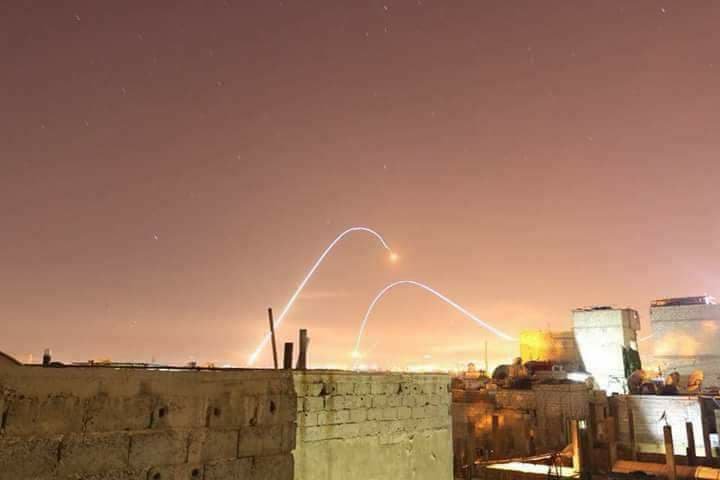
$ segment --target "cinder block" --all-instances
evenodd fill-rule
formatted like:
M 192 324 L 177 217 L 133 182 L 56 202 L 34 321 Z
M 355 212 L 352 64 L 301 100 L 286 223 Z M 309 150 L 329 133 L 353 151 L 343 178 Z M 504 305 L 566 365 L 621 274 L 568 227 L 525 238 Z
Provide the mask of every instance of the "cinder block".
M 153 409 L 153 401 L 150 395 L 139 395 L 131 397 L 113 397 L 106 394 L 101 394 L 86 400 L 85 432 L 108 432 L 124 430 L 141 430 L 150 426 Z
M 151 424 L 152 428 L 194 428 L 206 426 L 207 418 L 207 400 L 201 397 L 183 396 L 163 396 L 154 398 L 154 409 L 152 415 Z
M 29 397 L 15 397 L 10 399 L 7 408 L 5 424 L 5 432 L 9 435 L 55 434 L 80 432 L 83 427 L 84 410 L 82 402 L 75 396 L 62 396 L 58 395 L 41 399 Z
M 388 398 L 386 395 L 377 395 L 372 397 L 372 407 L 375 408 L 382 408 L 386 406 L 387 406 Z
M 362 408 L 358 408 L 350 411 L 350 421 L 354 423 L 358 423 L 365 422 L 367 419 L 367 409 Z
M 331 397 L 327 397 L 325 404 L 326 409 L 331 410 L 342 410 L 345 406 L 345 396 L 333 396 Z
M 325 403 L 324 398 L 320 397 L 304 397 L 304 410 L 310 412 L 315 412 L 320 411 L 325 409 Z
M 208 461 L 223 459 L 232 459 L 237 457 L 238 437 L 238 430 L 197 429 L 190 432 L 189 437 L 188 458 L 188 462 L 193 463 L 204 463 Z
M 0 480 L 13 480 L 49 477 L 54 473 L 57 465 L 58 452 L 60 444 L 60 437 L 44 438 L 38 438 L 34 437 L 26 438 L 11 437 L 4 435 L 0 438 Z
M 399 383 L 387 383 L 385 386 L 385 393 L 388 395 L 397 395 L 401 393 L 402 393 L 401 387 Z
M 399 407 L 397 412 L 398 418 L 399 419 L 406 419 L 411 418 L 412 414 L 412 411 L 410 407 Z
M 383 409 L 381 408 L 372 408 L 367 410 L 367 416 L 368 420 L 372 421 L 373 420 L 380 420 L 382 419 L 382 415 Z
M 373 382 L 371 385 L 371 394 L 374 395 L 382 395 L 386 393 L 385 385 L 381 383 Z
M 292 480 L 294 476 L 294 465 L 292 455 L 288 454 L 284 455 L 256 457 L 253 472 L 252 480 Z
M 259 402 L 267 397 L 228 394 L 222 397 L 209 400 L 207 415 L 207 425 L 212 428 L 236 428 L 258 423 L 259 409 Z
M 385 420 L 393 420 L 397 419 L 398 411 L 397 407 L 388 407 L 383 409 L 382 414 L 382 419 Z
M 130 435 L 126 432 L 111 432 L 109 433 L 75 434 L 65 435 L 62 440 L 60 450 L 60 461 L 58 470 L 61 475 L 68 475 L 75 474 L 79 475 L 98 474 L 109 471 L 120 471 L 129 467 L 128 463 L 130 443 Z
M 265 436 L 269 435 L 268 428 L 266 427 L 261 428 L 257 426 L 251 426 L 247 427 L 243 427 L 239 432 L 238 449 L 237 457 L 252 457 L 261 454 L 266 443 Z M 279 445 L 281 440 L 277 440 Z
M 130 453 L 130 465 L 134 468 L 144 468 L 156 465 L 171 465 L 184 463 L 186 461 L 188 452 L 188 433 L 171 430 L 157 430 L 153 431 L 140 432 L 131 434 Z
M 414 395 L 404 395 L 402 398 L 402 403 L 401 401 L 402 406 L 411 407 L 417 406 L 416 405 L 416 396 Z
M 346 410 L 338 410 L 336 411 L 326 411 L 318 412 L 318 425 L 338 424 L 345 423 L 350 421 L 350 411 Z
M 296 432 L 296 428 L 294 422 L 282 425 L 262 426 L 245 427 L 239 431 L 238 451 L 237 456 L 241 458 L 278 453 L 290 452 L 294 447 Z M 309 427 L 304 430 L 316 427 Z
M 397 407 L 401 405 L 402 405 L 402 396 L 400 395 L 395 394 L 393 395 L 389 395 L 387 401 L 387 405 L 393 407 Z
M 422 406 L 418 407 L 416 407 L 412 408 L 412 418 L 418 419 L 427 417 L 427 412 L 426 407 Z
M 253 457 L 230 460 L 226 460 L 205 464 L 204 480 L 234 480 L 251 479 L 252 478 Z
M 271 396 L 258 399 L 258 425 L 277 425 L 296 420 L 296 398 L 287 396 Z
M 302 427 L 305 426 L 314 426 L 318 424 L 318 412 L 304 412 L 299 414 L 298 415 L 298 425 Z
M 337 384 L 336 394 L 339 395 L 349 395 L 354 393 L 355 388 L 355 384 L 350 382 L 341 382 Z
M 364 383 L 356 383 L 354 386 L 354 394 L 357 395 L 367 395 L 371 393 L 371 385 L 372 384 L 363 382 Z

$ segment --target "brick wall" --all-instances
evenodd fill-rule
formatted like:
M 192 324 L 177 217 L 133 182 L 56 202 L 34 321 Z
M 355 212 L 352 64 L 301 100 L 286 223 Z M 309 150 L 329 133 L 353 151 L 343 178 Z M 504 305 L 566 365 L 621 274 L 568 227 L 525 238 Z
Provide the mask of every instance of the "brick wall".
M 296 401 L 290 373 L 269 371 L 208 371 L 202 372 L 134 370 L 130 369 L 10 367 L 6 365 L 0 371 L 0 480 L 47 480 L 51 479 L 100 480 L 162 480 L 293 479 Z
M 346 372 L 323 372 L 309 371 L 294 373 L 295 386 L 298 396 L 298 429 L 295 465 L 296 478 L 300 480 L 354 480 L 397 479 L 432 480 L 450 480 L 452 476 L 452 461 L 449 376 L 445 375 L 413 374 L 362 374 Z

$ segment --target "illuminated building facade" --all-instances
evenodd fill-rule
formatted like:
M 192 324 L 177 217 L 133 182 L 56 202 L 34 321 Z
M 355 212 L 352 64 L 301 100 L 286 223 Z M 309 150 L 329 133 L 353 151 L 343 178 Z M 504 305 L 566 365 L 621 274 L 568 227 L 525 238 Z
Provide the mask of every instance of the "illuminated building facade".
M 650 309 L 650 313 L 653 336 L 653 347 L 654 359 L 666 374 L 675 371 L 684 376 L 698 369 L 704 373 L 704 386 L 720 386 L 720 307 L 709 297 L 693 297 L 689 299 L 669 299 L 654 302 Z
M 627 308 L 596 307 L 573 309 L 573 329 L 577 345 L 585 368 L 594 378 L 600 389 L 605 390 L 607 394 L 618 393 L 625 393 L 627 388 L 627 377 L 641 366 L 637 343 L 637 332 L 640 328 L 638 311 Z

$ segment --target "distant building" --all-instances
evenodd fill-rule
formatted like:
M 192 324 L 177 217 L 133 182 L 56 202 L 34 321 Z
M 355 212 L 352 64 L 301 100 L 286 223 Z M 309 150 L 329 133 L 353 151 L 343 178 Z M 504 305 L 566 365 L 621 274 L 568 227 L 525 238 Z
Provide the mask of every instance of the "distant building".
M 616 308 L 604 306 L 583 308 L 573 310 L 573 329 L 578 349 L 586 370 L 593 376 L 599 387 L 609 394 L 616 393 L 625 393 L 627 386 L 627 379 L 630 374 L 641 367 L 637 343 L 637 332 L 640 328 L 639 316 L 637 311 L 627 308 Z
M 704 386 L 720 386 L 720 305 L 715 304 L 711 296 L 657 300 L 651 304 L 650 314 L 653 337 L 653 349 L 654 359 L 666 374 L 675 371 L 683 375 L 687 375 L 696 370 L 704 371 Z
M 545 330 L 528 330 L 520 333 L 519 339 L 520 347 L 520 356 L 524 362 L 549 362 L 558 365 L 562 365 L 567 372 L 578 371 L 582 371 L 583 367 L 582 360 L 579 353 L 573 331 L 554 332 Z

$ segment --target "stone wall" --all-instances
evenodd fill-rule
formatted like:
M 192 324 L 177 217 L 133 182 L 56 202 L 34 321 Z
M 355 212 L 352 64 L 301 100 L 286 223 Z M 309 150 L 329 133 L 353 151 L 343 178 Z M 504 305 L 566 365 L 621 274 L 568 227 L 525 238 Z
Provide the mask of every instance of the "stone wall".
M 5 365 L 0 367 L 0 480 L 167 480 L 292 479 L 296 405 L 291 373 L 279 371 L 157 371 L 136 369 L 90 368 L 51 368 Z
M 345 372 L 327 372 L 309 371 L 294 373 L 295 386 L 298 396 L 298 428 L 295 467 L 296 478 L 300 480 L 385 480 L 405 479 L 412 480 L 452 480 L 452 453 L 449 408 L 450 400 L 449 379 L 448 375 L 418 374 L 360 374 Z

